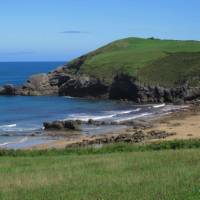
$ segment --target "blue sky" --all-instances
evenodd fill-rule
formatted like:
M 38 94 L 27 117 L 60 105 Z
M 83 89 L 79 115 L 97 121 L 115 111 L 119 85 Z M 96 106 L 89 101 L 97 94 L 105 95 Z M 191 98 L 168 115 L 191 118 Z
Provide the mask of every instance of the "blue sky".
M 200 0 L 15 0 L 0 0 L 0 61 L 66 61 L 103 45 L 114 40 L 126 37 L 134 36 L 139 37 L 151 37 L 179 39 L 189 39 L 200 40 Z

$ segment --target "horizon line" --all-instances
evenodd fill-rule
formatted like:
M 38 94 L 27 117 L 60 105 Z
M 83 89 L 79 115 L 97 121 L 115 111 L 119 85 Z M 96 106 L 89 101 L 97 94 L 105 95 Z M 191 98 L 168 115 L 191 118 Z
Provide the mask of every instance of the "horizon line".
M 41 60 L 35 61 L 30 61 L 32 60 L 28 61 L 30 60 L 25 61 L 21 61 L 17 60 L 18 61 L 0 61 L 0 63 L 1 63 L 5 62 L 3 63 L 10 62 L 69 62 L 67 61 L 57 60 L 53 61 L 49 60 L 50 61 L 46 60 L 40 61 Z

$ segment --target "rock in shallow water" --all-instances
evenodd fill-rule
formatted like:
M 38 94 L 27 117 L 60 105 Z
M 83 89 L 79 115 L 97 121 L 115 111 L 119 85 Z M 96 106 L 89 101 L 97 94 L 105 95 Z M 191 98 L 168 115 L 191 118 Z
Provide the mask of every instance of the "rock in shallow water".
M 11 84 L 7 85 L 5 85 L 1 87 L 0 88 L 0 95 L 16 95 L 16 91 L 17 89 Z
M 80 129 L 80 122 L 78 121 L 74 121 L 68 120 L 70 121 L 61 121 L 45 122 L 43 123 L 45 131 L 46 130 L 64 130 L 79 131 Z

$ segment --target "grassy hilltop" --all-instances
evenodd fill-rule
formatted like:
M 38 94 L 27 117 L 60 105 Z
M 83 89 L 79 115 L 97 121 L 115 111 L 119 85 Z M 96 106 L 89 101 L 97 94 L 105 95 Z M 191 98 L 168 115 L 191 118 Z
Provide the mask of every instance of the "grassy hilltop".
M 147 39 L 137 38 L 128 38 L 116 41 L 72 61 L 69 65 L 70 70 L 76 73 L 85 74 L 96 77 L 108 83 L 112 82 L 114 76 L 119 73 L 125 73 L 135 77 L 140 81 L 149 84 L 158 84 L 162 86 L 176 86 L 181 84 L 188 80 L 191 85 L 195 86 L 199 84 L 200 66 L 200 42 L 196 41 L 163 40 L 151 38 Z
M 69 62 L 46 75 L 40 75 L 33 76 L 20 88 L 16 87 L 12 88 L 5 86 L 1 89 L 0 94 L 5 95 L 54 95 L 93 98 L 113 99 L 114 100 L 125 99 L 139 103 L 175 102 L 194 100 L 200 96 L 200 41 L 194 41 L 163 40 L 151 38 L 147 39 L 137 38 L 125 38 L 111 43 L 94 51 L 84 55 Z

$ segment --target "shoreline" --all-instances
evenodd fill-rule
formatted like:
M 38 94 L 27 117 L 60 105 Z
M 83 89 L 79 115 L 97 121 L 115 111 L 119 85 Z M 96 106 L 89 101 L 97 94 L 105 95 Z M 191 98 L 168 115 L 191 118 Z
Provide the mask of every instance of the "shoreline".
M 160 141 L 168 140 L 185 139 L 193 139 L 200 138 L 200 127 L 197 122 L 195 126 L 191 121 L 196 121 L 200 120 L 200 105 L 197 101 L 197 103 L 189 104 L 178 110 L 171 111 L 171 112 L 165 115 L 161 115 L 150 117 L 140 119 L 132 120 L 132 123 L 122 130 L 114 131 L 110 131 L 104 134 L 94 135 L 84 135 L 80 134 L 74 135 L 67 137 L 45 144 L 34 145 L 25 149 L 49 149 L 54 148 L 58 149 L 78 147 L 90 147 L 92 146 L 97 148 L 105 144 L 124 142 L 129 143 L 146 143 Z M 124 122 L 128 123 L 129 121 Z
M 0 146 L 0 149 L 53 149 L 51 148 L 60 149 L 76 147 L 93 147 L 98 148 L 105 144 L 120 143 L 120 142 L 131 143 L 146 143 L 166 140 L 187 139 L 193 139 L 200 138 L 200 126 L 197 125 L 200 119 L 200 102 L 196 101 L 189 104 L 177 105 L 165 105 L 166 111 L 162 113 L 158 112 L 153 114 L 152 115 L 134 119 L 126 120 L 119 123 L 113 122 L 96 121 L 92 120 L 92 124 L 89 126 L 95 126 L 102 133 L 90 133 L 84 132 L 81 129 L 77 131 L 73 130 L 42 130 L 41 128 L 40 134 L 34 132 L 30 135 L 24 135 L 28 140 L 27 144 L 20 143 L 10 147 L 8 146 Z M 174 106 L 174 108 L 168 111 L 169 106 Z M 42 137 L 47 138 L 41 140 Z M 82 122 L 83 124 L 87 122 Z

